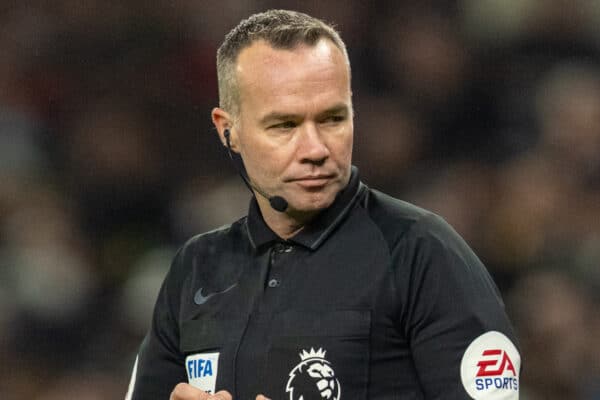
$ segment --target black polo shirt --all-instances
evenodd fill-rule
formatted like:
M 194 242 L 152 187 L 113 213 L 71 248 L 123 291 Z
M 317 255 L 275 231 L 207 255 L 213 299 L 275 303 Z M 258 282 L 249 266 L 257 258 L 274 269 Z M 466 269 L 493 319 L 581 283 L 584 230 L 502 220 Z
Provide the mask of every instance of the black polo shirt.
M 159 294 L 150 331 L 141 347 L 132 381 L 132 399 L 167 399 L 176 383 L 188 382 L 209 391 L 229 390 L 236 400 L 254 399 L 260 392 L 273 399 L 471 399 L 517 398 L 520 361 L 513 332 L 496 287 L 481 262 L 451 227 L 436 215 L 368 188 L 360 182 L 355 168 L 349 184 L 332 205 L 294 237 L 283 241 L 265 223 L 254 198 L 251 203 L 248 216 L 226 227 L 194 237 L 180 249 Z

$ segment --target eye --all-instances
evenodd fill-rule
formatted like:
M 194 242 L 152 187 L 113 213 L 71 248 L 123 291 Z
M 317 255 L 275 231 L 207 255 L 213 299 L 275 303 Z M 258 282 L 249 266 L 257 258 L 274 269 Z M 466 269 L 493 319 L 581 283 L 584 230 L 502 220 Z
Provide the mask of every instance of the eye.
M 346 120 L 346 116 L 344 115 L 331 115 L 323 119 L 322 123 L 333 123 L 333 124 L 342 122 Z
M 269 129 L 276 129 L 287 130 L 295 128 L 297 125 L 297 123 L 293 121 L 283 121 L 285 122 L 278 123 L 269 127 Z

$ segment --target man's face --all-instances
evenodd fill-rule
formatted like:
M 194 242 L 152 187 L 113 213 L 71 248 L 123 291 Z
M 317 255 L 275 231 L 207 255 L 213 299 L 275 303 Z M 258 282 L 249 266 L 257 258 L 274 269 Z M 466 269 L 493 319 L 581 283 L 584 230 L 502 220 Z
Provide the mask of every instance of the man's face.
M 292 50 L 275 49 L 263 41 L 258 41 L 242 51 L 238 58 L 236 71 L 240 93 L 240 114 L 237 126 L 237 145 L 251 180 L 271 196 L 283 196 L 289 203 L 288 214 L 311 214 L 332 204 L 336 196 L 349 182 L 353 134 L 352 108 L 349 69 L 342 52 L 330 41 L 322 39 L 314 46 L 300 45 Z M 265 200 L 259 197 L 260 204 L 266 204 Z

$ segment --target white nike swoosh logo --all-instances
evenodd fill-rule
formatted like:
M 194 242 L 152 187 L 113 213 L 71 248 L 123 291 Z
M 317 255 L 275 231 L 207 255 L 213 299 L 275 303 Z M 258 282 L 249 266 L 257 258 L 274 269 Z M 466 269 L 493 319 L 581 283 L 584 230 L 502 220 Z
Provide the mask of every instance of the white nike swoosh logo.
M 234 283 L 234 284 L 225 289 L 224 290 L 211 293 L 204 295 L 202 294 L 203 288 L 201 288 L 196 292 L 194 297 L 194 301 L 197 305 L 201 305 L 207 302 L 213 296 L 225 293 L 237 286 L 237 283 Z

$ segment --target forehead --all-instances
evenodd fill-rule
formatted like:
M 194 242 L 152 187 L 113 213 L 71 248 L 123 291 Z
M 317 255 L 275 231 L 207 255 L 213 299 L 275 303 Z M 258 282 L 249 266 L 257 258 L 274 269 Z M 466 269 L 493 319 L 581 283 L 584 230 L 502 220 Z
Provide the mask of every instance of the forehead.
M 253 61 L 264 61 L 266 66 L 275 62 L 294 61 L 300 56 L 315 61 L 319 60 L 324 61 L 338 55 L 343 57 L 342 52 L 333 42 L 327 38 L 322 38 L 312 45 L 301 42 L 294 46 L 289 48 L 274 47 L 265 40 L 261 39 L 255 41 L 241 50 L 237 58 L 238 74 L 241 70 L 239 65 L 251 63 Z
M 264 41 L 257 41 L 240 52 L 236 65 L 236 74 L 242 105 L 259 99 L 263 101 L 279 97 L 283 101 L 282 97 L 297 96 L 311 96 L 319 94 L 337 92 L 346 94 L 350 92 L 349 66 L 343 52 L 327 39 L 321 39 L 313 46 L 302 44 L 290 49 L 278 49 L 274 48 Z

